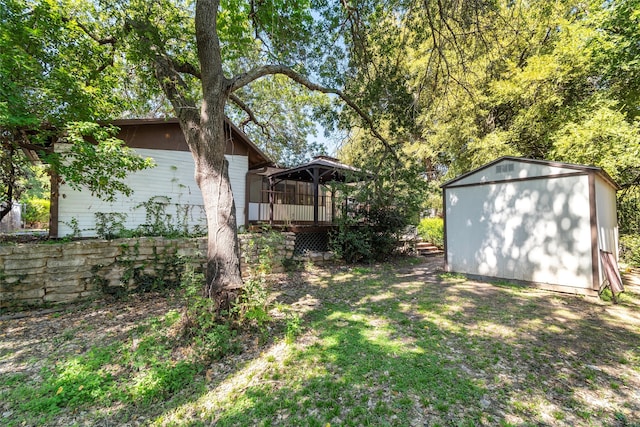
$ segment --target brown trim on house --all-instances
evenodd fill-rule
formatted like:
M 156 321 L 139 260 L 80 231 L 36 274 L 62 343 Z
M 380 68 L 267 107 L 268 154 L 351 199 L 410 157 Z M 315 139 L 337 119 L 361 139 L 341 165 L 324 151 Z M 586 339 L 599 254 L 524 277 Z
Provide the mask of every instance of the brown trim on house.
M 443 246 L 444 254 L 444 271 L 449 272 L 448 252 L 447 223 L 447 216 L 446 193 L 446 189 L 443 188 L 442 194 L 443 202 L 443 236 L 444 242 Z
M 600 262 L 599 253 L 598 234 L 597 219 L 596 196 L 595 182 L 596 178 L 595 173 L 591 173 L 588 175 L 589 197 L 589 209 L 590 219 L 591 241 L 592 287 L 596 292 L 600 287 Z
M 152 122 L 146 121 L 142 122 L 136 121 L 128 121 L 125 123 L 112 123 L 120 128 L 117 137 L 125 142 L 130 148 L 153 149 L 172 151 L 190 151 L 181 129 L 177 121 L 157 122 Z
M 246 144 L 247 148 L 247 154 L 249 158 L 249 169 L 257 167 L 261 165 L 268 164 L 272 163 L 272 160 L 256 145 L 251 140 L 247 135 L 230 120 L 226 118 L 226 125 L 230 128 L 231 132 L 237 136 L 240 140 Z M 227 150 L 229 147 L 227 144 Z
M 121 128 L 118 137 L 126 142 L 129 147 L 147 149 L 158 149 L 172 151 L 190 151 L 178 120 L 174 118 L 163 119 L 154 119 L 126 119 L 107 122 Z M 249 156 L 249 168 L 272 162 L 267 155 L 249 139 L 247 135 L 228 119 L 225 119 L 225 132 L 228 136 L 224 154 Z
M 155 123 L 151 122 L 137 123 L 136 122 L 123 124 L 119 126 L 120 130 L 118 134 L 118 138 L 124 140 L 129 147 L 133 148 L 188 152 L 190 151 L 183 133 L 177 121 Z M 225 127 L 226 141 L 225 154 L 230 155 L 234 155 L 249 156 L 250 152 L 249 146 L 245 138 L 238 137 L 237 133 L 228 126 Z
M 58 174 L 51 170 L 50 175 L 50 207 L 49 230 L 49 238 L 57 238 L 59 233 L 59 186 L 60 180 Z
M 249 176 L 253 174 L 249 171 L 245 174 L 245 199 L 244 203 L 245 209 L 245 216 L 244 214 L 245 221 L 244 225 L 246 230 L 249 226 L 249 217 L 250 195 L 250 187 L 251 181 Z
M 101 123 L 107 124 L 111 124 L 118 127 L 130 125 L 145 124 L 155 124 L 174 123 L 179 124 L 179 119 L 170 117 L 168 118 L 144 118 L 122 119 L 118 119 Z
M 552 179 L 569 177 L 590 175 L 590 172 L 585 172 L 575 171 L 577 172 L 559 174 L 553 175 L 543 175 L 531 177 L 516 178 L 501 180 L 486 181 L 482 182 L 454 185 L 447 186 L 446 188 L 460 188 L 480 186 L 507 183 L 529 181 L 539 180 L 543 179 L 547 180 Z

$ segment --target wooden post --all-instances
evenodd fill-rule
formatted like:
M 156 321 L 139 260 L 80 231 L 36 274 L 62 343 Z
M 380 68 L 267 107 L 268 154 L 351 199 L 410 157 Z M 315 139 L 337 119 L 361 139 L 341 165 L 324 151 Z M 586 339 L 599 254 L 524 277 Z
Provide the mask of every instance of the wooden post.
M 336 192 L 334 187 L 331 187 L 331 223 L 335 223 L 336 208 L 335 204 L 335 200 Z
M 59 238 L 59 194 L 60 178 L 58 174 L 54 171 L 50 171 L 50 207 L 49 230 L 49 238 Z
M 319 215 L 319 168 L 313 168 L 313 175 L 314 197 L 314 225 L 318 225 Z
M 275 185 L 273 180 L 270 176 L 269 179 L 269 224 L 273 226 L 273 219 L 274 199 L 274 191 Z

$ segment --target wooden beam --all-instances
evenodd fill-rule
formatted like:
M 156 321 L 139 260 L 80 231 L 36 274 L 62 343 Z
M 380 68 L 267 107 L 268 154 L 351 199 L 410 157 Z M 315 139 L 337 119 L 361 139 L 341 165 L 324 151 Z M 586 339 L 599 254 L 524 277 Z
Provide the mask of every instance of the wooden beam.
M 59 228 L 59 184 L 60 180 L 58 174 L 51 170 L 50 175 L 50 208 L 49 231 L 49 238 L 58 238 Z
M 274 198 L 275 184 L 274 180 L 270 177 L 269 178 L 269 225 L 273 225 L 274 221 L 273 216 L 274 206 Z
M 318 225 L 319 221 L 319 169 L 314 167 L 313 171 L 313 175 L 314 205 L 314 225 Z

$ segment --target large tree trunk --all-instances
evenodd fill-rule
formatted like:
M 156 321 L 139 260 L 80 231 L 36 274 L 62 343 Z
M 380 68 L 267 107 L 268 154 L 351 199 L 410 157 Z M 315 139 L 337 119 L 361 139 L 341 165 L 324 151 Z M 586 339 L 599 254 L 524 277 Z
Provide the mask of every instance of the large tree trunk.
M 203 295 L 216 301 L 219 310 L 226 310 L 236 297 L 243 284 L 241 275 L 235 204 L 228 173 L 228 163 L 224 156 L 226 145 L 224 107 L 232 89 L 231 81 L 224 77 L 220 52 L 220 43 L 217 35 L 216 20 L 219 0 L 197 0 L 195 17 L 198 57 L 201 69 L 202 103 L 198 111 L 195 102 L 186 95 L 187 87 L 178 70 L 180 66 L 158 47 L 153 48 L 156 77 L 167 97 L 173 106 L 195 162 L 195 178 L 202 193 L 208 230 L 206 281 L 203 291 Z
M 206 283 L 203 292 L 205 296 L 215 300 L 220 310 L 227 309 L 230 303 L 237 297 L 237 293 L 242 285 L 235 204 L 228 172 L 228 162 L 224 156 L 226 141 L 224 129 L 224 102 L 218 99 L 204 105 L 198 126 L 193 126 L 193 123 L 185 122 L 181 123 L 195 162 L 195 178 L 202 193 L 208 229 Z
M 242 285 L 235 205 L 228 172 L 228 163 L 224 156 L 226 145 L 224 122 L 225 118 L 224 108 L 230 93 L 230 85 L 223 72 L 219 40 L 217 34 L 217 13 L 220 0 L 199 0 L 196 4 L 196 40 L 201 71 L 202 94 L 203 98 L 200 110 L 198 138 L 189 145 L 195 161 L 195 178 L 202 192 L 208 227 L 208 246 L 206 280 L 204 294 L 217 302 L 219 308 L 224 311 L 235 298 Z

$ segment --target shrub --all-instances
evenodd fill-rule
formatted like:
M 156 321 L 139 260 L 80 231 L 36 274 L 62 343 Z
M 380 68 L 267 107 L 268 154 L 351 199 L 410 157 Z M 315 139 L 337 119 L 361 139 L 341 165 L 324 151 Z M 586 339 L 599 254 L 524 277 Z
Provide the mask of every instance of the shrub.
M 26 199 L 26 206 L 24 220 L 26 225 L 39 227 L 49 223 L 50 201 L 48 199 L 36 198 Z
M 442 218 L 434 217 L 436 218 L 425 218 L 421 220 L 418 226 L 418 233 L 422 239 L 440 247 L 444 247 L 444 222 Z
M 193 340 L 200 358 L 205 362 L 219 359 L 230 353 L 238 353 L 241 349 L 236 337 L 237 333 L 225 319 L 220 317 L 214 300 L 202 296 L 202 286 L 205 281 L 203 273 L 195 272 L 192 264 L 187 264 L 181 279 L 185 301 L 185 308 L 183 313 L 182 330 L 183 335 Z
M 367 228 L 349 224 L 349 223 L 340 220 L 337 230 L 331 234 L 331 242 L 330 244 L 331 250 L 335 252 L 336 256 L 348 263 L 352 263 L 366 260 L 372 257 L 371 230 Z
M 620 235 L 620 258 L 626 263 L 630 266 L 635 267 L 640 267 L 640 235 Z
M 347 178 L 344 184 L 334 183 L 332 189 L 337 197 L 336 204 L 340 209 L 333 221 L 338 225 L 331 236 L 331 247 L 337 256 L 349 263 L 361 261 L 382 261 L 397 254 L 400 238 L 407 225 L 417 222 L 425 198 L 427 182 L 424 178 L 424 166 L 413 158 L 389 156 L 388 152 L 363 148 L 361 153 L 358 148 L 352 154 L 355 167 L 365 172 Z
M 127 219 L 127 215 L 123 213 L 113 212 L 106 213 L 100 212 L 95 212 L 96 226 L 96 233 L 100 238 L 109 239 L 120 237 L 124 233 L 125 229 L 124 223 Z

